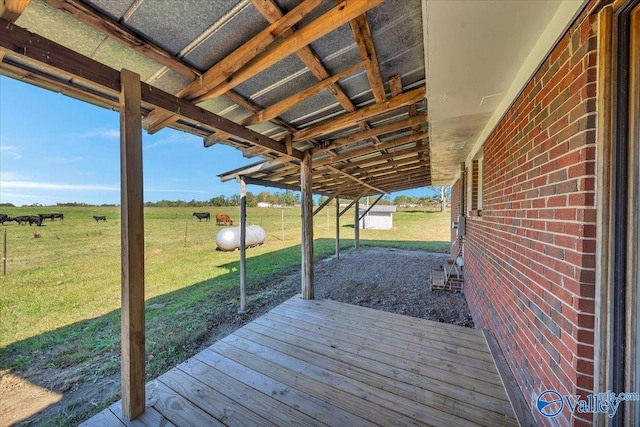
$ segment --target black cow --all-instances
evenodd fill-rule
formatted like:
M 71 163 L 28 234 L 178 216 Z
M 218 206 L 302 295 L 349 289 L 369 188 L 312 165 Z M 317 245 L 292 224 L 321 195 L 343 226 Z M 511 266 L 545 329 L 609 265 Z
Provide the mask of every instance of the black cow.
M 36 226 L 41 226 L 42 224 L 42 217 L 39 215 L 29 215 L 28 218 L 29 225 L 31 226 L 34 224 L 38 225 Z
M 64 214 L 62 213 L 52 213 L 53 217 L 52 219 L 58 218 L 62 220 L 64 220 Z
M 43 222 L 46 219 L 51 219 L 53 221 L 55 217 L 53 216 L 56 214 L 50 213 L 46 214 L 39 214 L 39 215 L 42 219 Z
M 4 222 L 13 220 L 6 214 L 0 214 L 0 224 L 4 224 Z
M 13 222 L 14 221 L 21 225 L 26 225 L 29 221 L 30 216 L 26 215 L 22 215 L 24 216 L 18 216 L 13 218 Z
M 96 222 L 102 221 L 106 222 L 107 221 L 106 216 L 98 216 L 94 215 L 93 218 Z
M 194 211 L 193 216 L 196 216 L 199 220 L 199 222 L 203 219 L 207 220 L 205 221 L 210 221 L 210 217 L 211 217 L 209 212 L 195 212 Z

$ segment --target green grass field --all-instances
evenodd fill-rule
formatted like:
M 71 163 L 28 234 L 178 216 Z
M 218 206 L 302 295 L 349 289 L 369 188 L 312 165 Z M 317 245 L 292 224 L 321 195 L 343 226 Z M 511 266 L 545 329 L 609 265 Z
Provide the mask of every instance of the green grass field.
M 0 373 L 9 371 L 29 377 L 30 381 L 53 387 L 44 378 L 30 378 L 40 375 L 55 378 L 55 386 L 63 392 L 119 371 L 120 301 L 120 208 L 103 207 L 50 208 L 3 208 L 2 212 L 12 216 L 50 212 L 64 212 L 65 220 L 47 221 L 40 227 L 8 223 L 0 229 L 7 232 L 7 275 L 0 278 Z M 192 215 L 193 210 L 228 214 L 234 219 L 239 219 L 239 208 L 145 208 L 145 265 L 147 333 L 147 352 L 153 356 L 148 363 L 148 377 L 154 377 L 191 355 L 195 345 L 207 333 L 207 319 L 223 304 L 235 304 L 231 309 L 237 309 L 239 252 L 216 252 L 215 235 L 222 227 L 213 222 L 199 222 Z M 279 278 L 296 270 L 300 262 L 300 210 L 296 208 L 279 209 L 249 208 L 248 223 L 261 225 L 268 234 L 264 245 L 247 250 L 247 279 L 249 296 L 278 285 Z M 384 246 L 442 252 L 449 251 L 449 213 L 396 212 L 392 231 L 360 230 L 361 246 Z M 314 250 L 315 258 L 324 258 L 334 254 L 335 207 L 327 207 L 315 217 Z M 341 220 L 341 248 L 353 248 L 353 212 L 348 212 Z M 106 215 L 107 222 L 95 223 L 92 215 Z M 62 369 L 75 373 L 56 378 L 55 372 Z

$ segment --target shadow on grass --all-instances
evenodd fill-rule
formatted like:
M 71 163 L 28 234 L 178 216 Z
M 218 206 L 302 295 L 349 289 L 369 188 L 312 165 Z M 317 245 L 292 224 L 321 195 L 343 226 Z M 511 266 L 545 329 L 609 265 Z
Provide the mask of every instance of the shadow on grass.
M 219 266 L 228 273 L 147 300 L 145 304 L 146 326 L 147 379 L 154 378 L 193 355 L 211 343 L 257 317 L 299 292 L 299 286 L 286 285 L 284 278 L 298 270 L 301 256 L 300 245 L 256 256 L 247 251 L 247 275 L 248 313 L 238 314 L 239 296 L 239 260 Z M 98 317 L 81 321 L 49 332 L 14 343 L 0 350 L 0 372 L 26 380 L 30 385 L 53 391 L 64 396 L 61 401 L 23 419 L 16 419 L 15 425 L 44 425 L 51 426 L 76 424 L 105 408 L 119 398 L 120 344 L 120 310 L 115 310 Z M 362 247 L 384 247 L 448 253 L 449 242 L 360 240 Z M 334 255 L 335 240 L 324 238 L 314 240 L 314 259 L 321 259 Z M 353 239 L 341 239 L 341 251 L 353 248 Z M 4 419 L 11 414 L 0 414 Z

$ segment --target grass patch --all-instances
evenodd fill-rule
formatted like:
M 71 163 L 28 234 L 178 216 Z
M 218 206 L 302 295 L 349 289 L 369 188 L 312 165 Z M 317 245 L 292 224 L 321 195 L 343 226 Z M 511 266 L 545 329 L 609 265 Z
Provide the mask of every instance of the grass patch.
M 0 278 L 0 372 L 11 372 L 45 388 L 61 392 L 72 391 L 120 372 L 120 215 L 118 207 L 75 207 L 70 208 L 8 208 L 2 211 L 12 216 L 51 211 L 64 213 L 65 220 L 46 221 L 43 227 L 20 226 L 14 223 L 5 224 L 8 240 L 7 275 Z M 146 302 L 147 376 L 153 378 L 192 355 L 215 325 L 238 314 L 239 252 L 221 252 L 216 250 L 215 235 L 223 228 L 212 222 L 199 222 L 192 216 L 193 208 L 145 208 L 145 292 Z M 297 270 L 300 263 L 300 210 L 296 208 L 280 209 L 249 208 L 248 223 L 261 225 L 267 233 L 265 244 L 248 250 L 247 281 L 250 307 L 279 286 L 283 277 Z M 392 231 L 360 230 L 361 245 L 444 252 L 449 250 L 449 214 L 417 212 L 396 212 Z M 314 218 L 314 257 L 319 259 L 331 256 L 335 249 L 335 209 L 325 209 Z M 55 416 L 43 421 L 43 425 L 63 425 L 81 420 L 105 405 L 102 401 L 93 412 L 84 407 L 67 407 Z M 341 231 L 341 249 L 353 248 L 353 212 L 343 215 Z M 238 220 L 239 208 L 198 208 L 213 213 L 225 213 Z M 108 222 L 94 222 L 92 215 L 105 215 Z

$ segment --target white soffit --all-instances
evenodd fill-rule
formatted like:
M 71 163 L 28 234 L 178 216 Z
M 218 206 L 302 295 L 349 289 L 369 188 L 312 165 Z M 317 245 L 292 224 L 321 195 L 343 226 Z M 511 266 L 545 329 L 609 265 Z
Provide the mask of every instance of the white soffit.
M 498 0 L 475 0 L 452 1 L 430 0 L 423 3 L 428 110 L 429 110 L 432 177 L 433 185 L 450 185 L 458 177 L 461 162 L 470 162 L 507 109 L 584 5 L 586 0 L 524 0 L 520 1 Z

